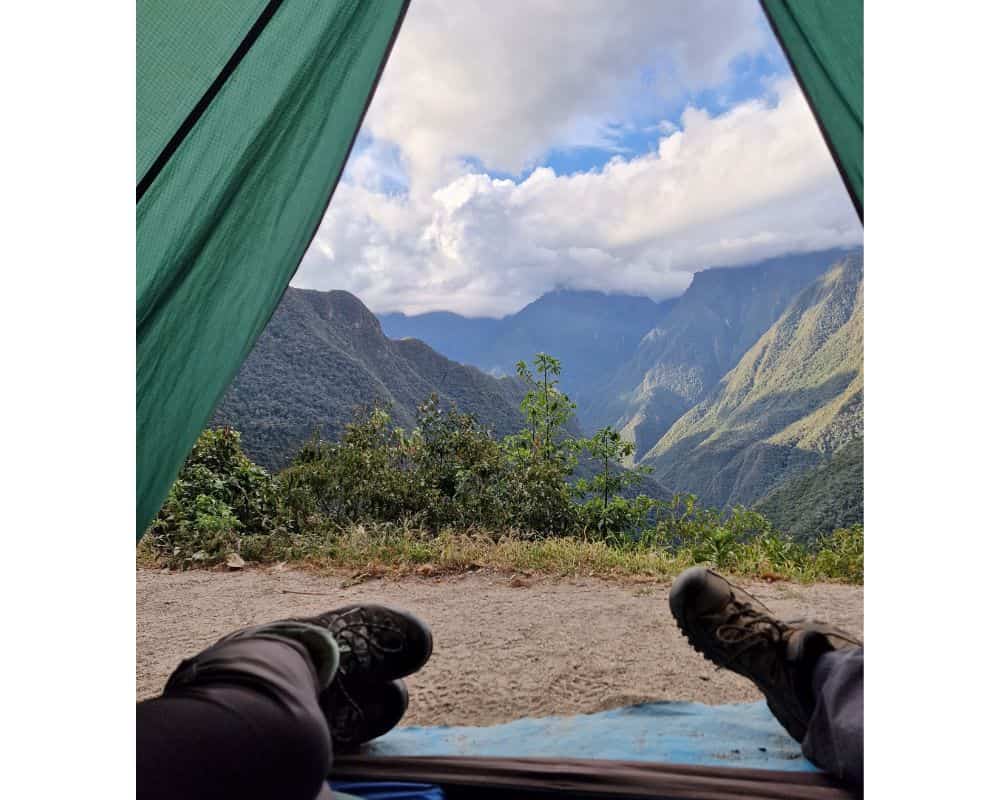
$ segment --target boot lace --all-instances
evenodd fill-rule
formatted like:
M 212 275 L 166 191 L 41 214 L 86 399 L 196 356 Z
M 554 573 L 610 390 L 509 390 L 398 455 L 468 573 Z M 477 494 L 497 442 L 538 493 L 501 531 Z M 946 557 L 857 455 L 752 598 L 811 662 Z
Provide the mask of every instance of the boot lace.
M 716 629 L 716 638 L 731 648 L 723 663 L 719 665 L 719 669 L 727 669 L 753 649 L 763 646 L 768 647 L 780 645 L 790 632 L 788 626 L 766 613 L 757 610 L 749 603 L 739 602 L 732 596 L 730 604 L 733 609 Z M 776 683 L 780 675 L 780 659 L 767 659 L 769 676 L 772 683 Z
M 370 667 L 374 660 L 402 652 L 405 646 L 405 639 L 399 627 L 388 622 L 372 618 L 361 608 L 356 608 L 331 617 L 328 623 L 339 646 L 342 654 L 350 654 L 352 658 L 341 660 L 342 667 L 349 667 L 352 661 L 361 671 Z
M 351 741 L 365 716 L 364 710 L 347 689 L 340 674 L 334 680 L 334 685 L 331 689 L 331 694 L 336 700 L 330 713 L 331 727 L 331 735 L 338 744 Z

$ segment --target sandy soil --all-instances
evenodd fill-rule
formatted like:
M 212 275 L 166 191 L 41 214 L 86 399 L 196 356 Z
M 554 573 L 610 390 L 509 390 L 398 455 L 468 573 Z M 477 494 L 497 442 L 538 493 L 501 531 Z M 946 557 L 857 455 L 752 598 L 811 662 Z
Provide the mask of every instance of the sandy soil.
M 347 575 L 322 575 L 281 568 L 226 573 L 201 571 L 174 573 L 137 570 L 137 698 L 155 696 L 176 664 L 232 629 L 289 615 L 306 615 L 349 603 L 376 602 L 409 609 L 429 622 L 435 635 L 435 653 L 423 672 L 408 679 L 412 703 L 403 724 L 492 724 L 526 716 L 586 713 L 652 700 L 688 700 L 714 704 L 759 699 L 751 683 L 730 673 L 717 671 L 687 646 L 674 625 L 667 606 L 668 584 L 614 583 L 591 578 L 561 579 L 523 578 L 484 573 L 434 578 L 382 579 L 348 587 Z M 863 587 L 834 585 L 750 584 L 746 587 L 779 615 L 824 618 L 859 635 L 863 635 Z

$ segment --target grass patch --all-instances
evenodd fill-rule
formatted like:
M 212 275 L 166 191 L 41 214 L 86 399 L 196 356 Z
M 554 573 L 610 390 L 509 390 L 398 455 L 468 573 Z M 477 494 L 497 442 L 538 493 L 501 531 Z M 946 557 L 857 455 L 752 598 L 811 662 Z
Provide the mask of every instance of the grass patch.
M 619 544 L 568 537 L 526 539 L 519 531 L 445 530 L 437 533 L 386 524 L 354 525 L 300 534 L 274 534 L 268 537 L 241 537 L 239 553 L 246 562 L 263 564 L 281 562 L 317 568 L 350 569 L 369 576 L 454 573 L 478 569 L 560 576 L 593 576 L 605 578 L 637 578 L 670 579 L 688 567 L 700 563 L 715 567 L 729 574 L 750 578 L 804 582 L 827 581 L 863 584 L 863 531 L 859 528 L 843 530 L 821 540 L 812 548 L 793 546 L 781 539 L 763 539 L 733 544 L 715 558 L 706 558 L 697 545 L 666 546 L 648 543 Z M 155 550 L 143 539 L 136 558 L 141 567 L 204 568 L 223 559 L 170 558 Z

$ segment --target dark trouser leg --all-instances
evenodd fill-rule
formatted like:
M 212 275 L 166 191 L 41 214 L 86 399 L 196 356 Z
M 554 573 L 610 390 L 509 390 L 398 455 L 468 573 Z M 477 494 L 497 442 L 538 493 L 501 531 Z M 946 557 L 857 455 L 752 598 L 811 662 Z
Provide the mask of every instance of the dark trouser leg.
M 820 657 L 816 664 L 812 683 L 817 703 L 801 746 L 804 755 L 815 764 L 835 776 L 857 786 L 863 782 L 863 682 L 863 648 L 848 648 L 827 653 Z
M 305 649 L 296 642 L 257 638 L 248 638 L 221 643 L 181 665 L 168 683 L 163 696 L 137 704 L 137 799 L 142 800 L 176 799 L 249 800 L 313 800 L 321 790 L 332 762 L 330 733 L 317 701 L 318 678 Z

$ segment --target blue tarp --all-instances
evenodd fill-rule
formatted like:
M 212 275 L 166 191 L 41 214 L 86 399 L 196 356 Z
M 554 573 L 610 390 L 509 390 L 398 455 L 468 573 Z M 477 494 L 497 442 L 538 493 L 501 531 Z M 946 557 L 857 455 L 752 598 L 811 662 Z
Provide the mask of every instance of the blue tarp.
M 437 786 L 426 784 L 394 782 L 353 782 L 329 781 L 328 784 L 335 793 L 336 800 L 343 798 L 359 798 L 363 800 L 444 800 L 445 796 L 441 788 Z
M 799 745 L 783 730 L 762 702 L 711 706 L 694 703 L 650 703 L 587 715 L 525 719 L 488 727 L 412 727 L 398 729 L 371 744 L 367 752 L 373 756 L 468 756 L 593 758 L 713 766 L 726 766 L 778 770 L 817 771 L 802 755 Z

